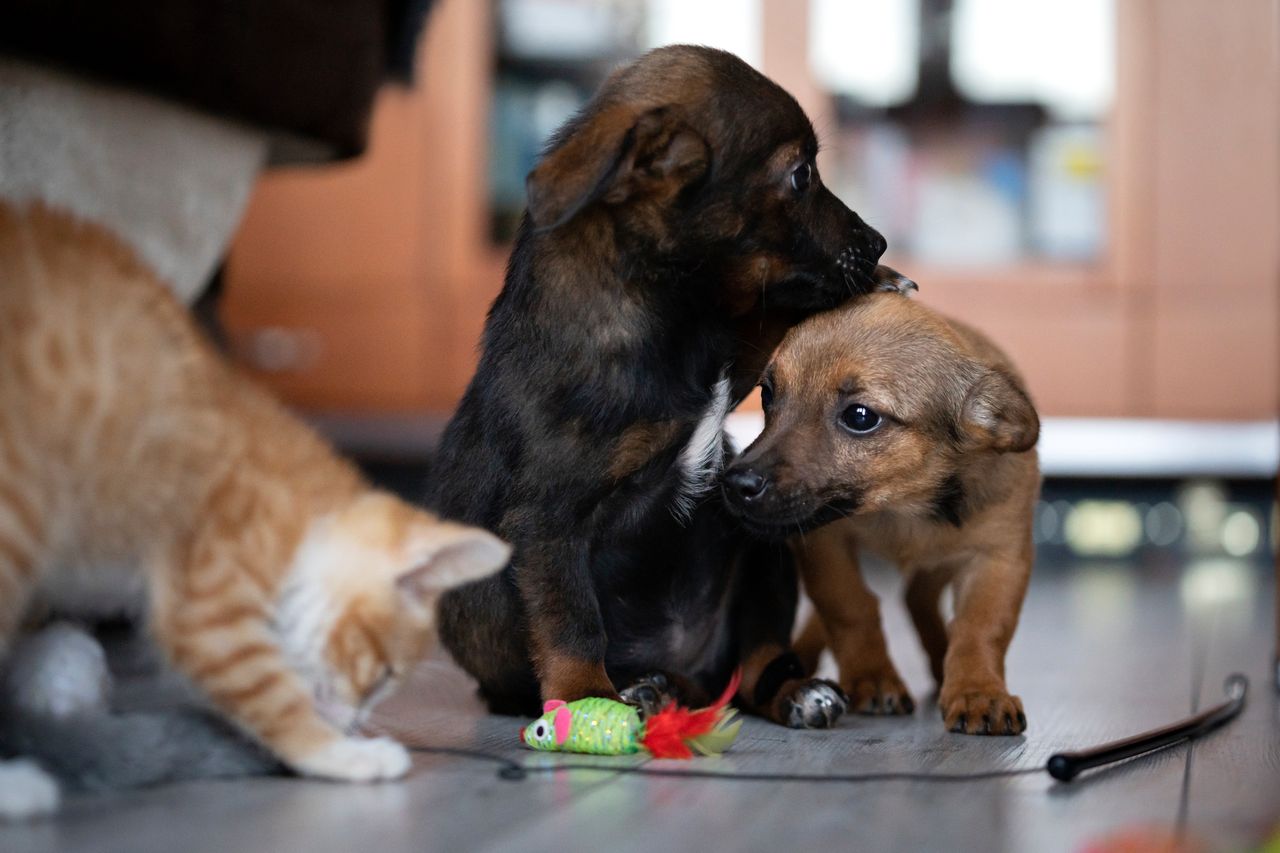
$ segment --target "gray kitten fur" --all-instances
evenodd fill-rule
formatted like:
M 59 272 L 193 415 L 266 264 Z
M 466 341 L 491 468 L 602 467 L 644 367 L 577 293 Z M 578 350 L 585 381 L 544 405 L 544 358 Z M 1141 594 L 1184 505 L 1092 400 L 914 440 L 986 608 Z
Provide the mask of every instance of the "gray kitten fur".
M 96 632 L 112 671 L 108 707 L 88 708 L 67 716 L 53 716 L 24 708 L 16 696 L 0 696 L 0 758 L 27 758 L 35 761 L 68 791 L 108 791 L 153 786 L 176 781 L 275 774 L 287 772 L 272 754 L 244 735 L 207 705 L 207 700 L 185 680 L 167 668 L 145 635 L 119 624 Z
M 184 706 L 161 710 L 87 713 L 61 719 L 10 710 L 0 713 L 0 756 L 11 758 L 23 757 L 34 759 L 69 791 L 99 791 L 138 788 L 185 780 L 252 776 L 283 773 L 283 766 L 263 748 L 244 737 L 235 728 L 209 711 Z

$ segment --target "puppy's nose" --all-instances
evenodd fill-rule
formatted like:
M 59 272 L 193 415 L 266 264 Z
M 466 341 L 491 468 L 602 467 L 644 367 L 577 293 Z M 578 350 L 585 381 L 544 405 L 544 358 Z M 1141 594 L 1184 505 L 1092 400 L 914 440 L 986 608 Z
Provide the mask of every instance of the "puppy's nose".
M 732 468 L 724 476 L 725 488 L 732 492 L 733 496 L 745 502 L 752 502 L 762 497 L 768 489 L 769 485 L 768 480 L 757 471 L 751 468 Z
M 884 254 L 887 249 L 887 241 L 880 233 L 873 230 L 870 235 L 869 246 L 873 259 L 877 260 Z

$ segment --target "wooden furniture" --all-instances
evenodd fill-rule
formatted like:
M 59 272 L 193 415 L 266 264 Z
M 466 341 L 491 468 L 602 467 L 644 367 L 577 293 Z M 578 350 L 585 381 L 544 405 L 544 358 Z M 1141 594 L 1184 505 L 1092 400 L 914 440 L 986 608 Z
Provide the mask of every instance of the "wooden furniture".
M 1045 415 L 1229 419 L 1275 418 L 1280 384 L 1280 90 L 1276 54 L 1280 39 L 1273 4 L 1265 0 L 1117 0 L 1117 97 L 1108 133 L 1109 250 L 1097 264 L 1034 263 L 959 271 L 889 258 L 921 283 L 927 301 L 988 331 L 1015 355 Z M 370 154 L 351 167 L 273 172 L 264 177 L 230 255 L 225 319 L 241 354 L 287 399 L 305 408 L 364 413 L 449 411 L 469 378 L 485 310 L 500 286 L 506 250 L 488 243 L 485 205 L 486 125 L 492 56 L 489 3 L 443 0 L 429 24 L 417 88 L 385 91 L 377 110 Z M 805 4 L 788 0 L 764 0 L 764 70 L 798 96 L 820 129 L 834 107 L 808 70 Z
M 374 113 L 370 152 L 354 164 L 333 167 L 280 169 L 267 173 L 255 194 L 228 259 L 223 319 L 239 357 L 287 400 L 303 408 L 364 414 L 449 411 L 470 377 L 485 312 L 501 284 L 505 252 L 488 244 L 483 199 L 490 30 L 487 3 L 447 0 L 432 13 L 422 45 L 417 83 L 413 88 L 387 87 Z

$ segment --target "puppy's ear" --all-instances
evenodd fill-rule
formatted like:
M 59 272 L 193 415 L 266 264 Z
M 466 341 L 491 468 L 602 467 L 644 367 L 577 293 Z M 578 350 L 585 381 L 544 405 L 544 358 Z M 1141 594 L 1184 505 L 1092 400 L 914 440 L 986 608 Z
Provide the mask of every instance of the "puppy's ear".
M 703 175 L 710 161 L 710 151 L 704 140 L 675 115 L 673 109 L 661 107 L 642 112 L 620 105 L 601 109 L 542 159 L 526 179 L 529 215 L 537 230 L 552 230 L 572 220 L 581 211 L 598 200 L 617 205 L 642 192 L 664 184 L 677 191 Z
M 990 369 L 984 372 L 970 389 L 963 404 L 961 415 L 961 430 L 972 446 L 986 448 L 1001 452 L 1024 452 L 1035 446 L 1039 433 L 1039 420 L 1033 404 L 1019 382 L 1004 370 Z

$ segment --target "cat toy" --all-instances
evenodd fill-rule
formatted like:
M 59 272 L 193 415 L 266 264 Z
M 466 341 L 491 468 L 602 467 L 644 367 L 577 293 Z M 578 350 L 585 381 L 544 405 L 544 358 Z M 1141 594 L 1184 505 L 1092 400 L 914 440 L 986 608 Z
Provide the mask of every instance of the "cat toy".
M 724 693 L 715 703 L 703 709 L 691 709 L 672 703 L 643 720 L 635 707 L 610 699 L 591 697 L 569 702 L 550 700 L 544 704 L 544 714 L 521 731 L 523 743 L 536 750 L 606 755 L 628 755 L 644 750 L 656 758 L 692 758 L 695 752 L 707 756 L 717 755 L 725 751 L 735 739 L 742 723 L 728 703 L 737 690 L 741 674 L 735 673 Z

